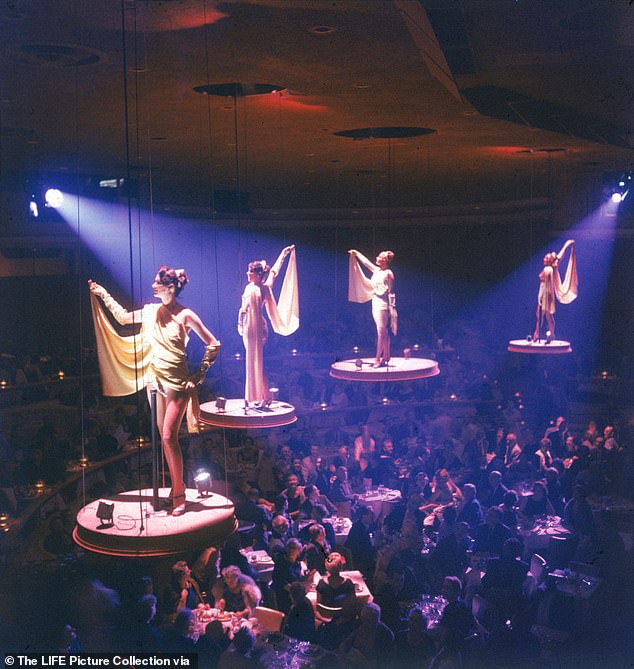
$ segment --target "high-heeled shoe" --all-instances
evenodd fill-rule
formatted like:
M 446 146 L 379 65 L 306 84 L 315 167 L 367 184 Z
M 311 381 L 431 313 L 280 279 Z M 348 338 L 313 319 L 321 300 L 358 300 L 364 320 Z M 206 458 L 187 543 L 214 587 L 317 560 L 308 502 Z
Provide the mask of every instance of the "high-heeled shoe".
M 179 495 L 174 495 L 172 499 L 173 507 L 171 515 L 174 516 L 180 516 L 186 513 L 187 505 L 186 495 L 187 494 L 183 493 Z

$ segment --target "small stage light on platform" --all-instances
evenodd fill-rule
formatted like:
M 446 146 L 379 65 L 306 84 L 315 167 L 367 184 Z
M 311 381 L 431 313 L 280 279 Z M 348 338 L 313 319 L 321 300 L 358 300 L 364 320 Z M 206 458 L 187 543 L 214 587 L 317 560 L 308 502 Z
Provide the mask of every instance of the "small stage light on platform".
M 533 338 L 532 339 L 532 334 L 528 334 L 526 337 L 526 341 L 529 342 L 531 342 Z
M 603 371 L 602 370 L 601 375 L 602 380 L 607 380 L 608 378 L 608 373 L 607 371 Z
M 449 399 L 453 401 L 457 400 L 457 395 L 453 393 L 451 395 L 450 393 Z
M 381 401 L 381 403 L 385 406 L 389 405 L 390 401 L 387 397 L 383 397 Z
M 88 467 L 89 461 L 89 459 L 85 456 L 83 456 L 79 458 L 79 465 L 81 468 L 85 468 Z
M 219 413 L 224 413 L 226 410 L 226 403 L 227 401 L 225 397 L 217 397 L 215 401 L 216 408 Z
M 420 345 L 417 343 L 415 343 L 412 347 L 412 348 L 414 352 L 418 352 L 420 349 Z
M 325 402 L 322 402 L 320 405 L 321 410 L 325 412 L 327 410 L 328 406 L 329 405 Z
M 60 370 L 58 372 L 58 379 L 63 382 L 65 375 L 64 371 Z
M 44 481 L 40 480 L 38 480 L 35 484 L 35 491 L 37 495 L 40 495 L 44 493 L 45 489 L 45 485 Z
M 269 387 L 269 391 L 271 402 L 274 402 L 278 401 L 279 397 L 279 388 L 275 387 L 271 387 L 270 389 Z
M 294 358 L 295 357 L 298 355 L 298 350 L 294 348 L 291 350 L 291 354 Z
M 241 358 L 241 354 L 238 352 L 234 354 L 234 358 L 239 361 Z
M 358 354 L 360 350 L 358 346 L 356 345 L 354 346 L 353 346 L 352 350 L 355 355 L 359 355 Z
M 4 390 L 5 389 L 6 389 L 8 384 L 6 380 L 4 379 L 3 378 L 0 382 L 0 388 Z
M 110 504 L 103 501 L 99 501 L 98 507 L 96 513 L 96 517 L 102 521 L 102 525 L 114 525 L 113 515 L 114 513 L 114 503 Z
M 212 481 L 211 474 L 206 471 L 200 471 L 194 478 L 194 482 L 197 490 L 200 496 L 204 497 L 208 496 L 212 494 Z
M 355 366 L 357 370 L 361 370 L 363 366 L 363 360 L 359 358 L 355 360 Z

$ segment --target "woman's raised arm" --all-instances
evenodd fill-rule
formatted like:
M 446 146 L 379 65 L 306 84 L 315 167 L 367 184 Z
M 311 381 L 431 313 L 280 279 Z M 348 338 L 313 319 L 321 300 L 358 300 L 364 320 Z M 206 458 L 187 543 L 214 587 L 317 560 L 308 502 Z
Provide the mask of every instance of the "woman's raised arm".
M 123 307 L 108 293 L 104 287 L 89 279 L 88 284 L 90 291 L 102 300 L 117 322 L 123 325 L 127 325 L 141 322 L 142 313 L 141 309 L 130 312 Z

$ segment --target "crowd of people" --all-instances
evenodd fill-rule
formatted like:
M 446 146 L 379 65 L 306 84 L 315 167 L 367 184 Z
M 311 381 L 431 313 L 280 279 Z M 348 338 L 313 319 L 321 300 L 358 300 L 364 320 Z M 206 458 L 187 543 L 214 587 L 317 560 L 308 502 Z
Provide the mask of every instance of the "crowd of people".
M 320 645 L 344 666 L 451 667 L 521 663 L 540 652 L 532 630 L 537 623 L 573 634 L 583 628 L 578 612 L 566 598 L 559 598 L 531 572 L 532 551 L 523 534 L 542 518 L 560 517 L 568 532 L 564 547 L 542 551 L 549 566 L 565 569 L 576 563 L 592 565 L 608 589 L 615 583 L 630 587 L 626 544 L 604 500 L 632 497 L 632 456 L 626 422 L 569 424 L 564 415 L 568 404 L 562 386 L 533 367 L 500 369 L 495 373 L 453 350 L 443 359 L 441 377 L 431 381 L 362 386 L 325 379 L 307 365 L 294 367 L 279 386 L 303 415 L 298 427 L 252 435 L 211 430 L 184 439 L 185 479 L 190 486 L 200 468 L 211 469 L 215 479 L 229 479 L 237 517 L 253 529 L 161 569 L 136 588 L 112 590 L 93 580 L 86 586 L 94 603 L 92 617 L 65 619 L 59 643 L 66 650 L 111 650 L 121 648 L 198 652 L 209 667 L 259 666 L 267 660 L 249 629 L 240 629 L 231 637 L 217 619 L 194 632 L 197 607 L 206 605 L 251 620 L 259 604 L 284 613 L 284 633 Z M 3 489 L 33 484 L 39 478 L 51 484 L 65 480 L 64 461 L 80 455 L 76 434 L 61 434 L 59 427 L 45 422 L 27 443 L 17 443 L 19 434 L 5 430 L 0 446 L 6 456 Z M 133 404 L 104 407 L 96 389 L 86 404 L 84 449 L 93 461 L 118 453 L 144 429 Z M 98 489 L 87 491 L 90 496 L 134 488 L 137 483 L 128 463 L 122 461 L 109 468 Z M 66 526 L 57 513 L 50 518 L 45 550 L 58 556 L 74 551 Z M 368 485 L 400 491 L 400 499 L 379 515 L 362 501 Z M 267 552 L 275 566 L 265 579 L 244 554 L 253 549 Z M 362 604 L 346 571 L 360 571 L 373 597 Z M 353 522 L 346 538 L 337 537 L 331 518 L 348 514 Z M 422 603 L 426 596 L 443 597 L 440 616 L 432 616 Z M 485 568 L 480 582 L 470 579 L 475 559 Z M 18 513 L 9 500 L 0 500 L 11 513 Z M 306 595 L 313 587 L 318 608 Z
M 563 599 L 545 610 L 545 601 L 557 602 L 530 571 L 532 552 L 525 544 L 521 528 L 530 528 L 541 518 L 560 516 L 569 532 L 564 551 L 543 556 L 556 568 L 578 563 L 591 564 L 608 581 L 628 578 L 625 547 L 608 514 L 596 513 L 590 501 L 629 495 L 629 454 L 609 424 L 601 430 L 592 422 L 576 433 L 561 416 L 530 444 L 503 426 L 489 432 L 472 417 L 460 420 L 460 434 L 453 429 L 440 443 L 430 443 L 425 435 L 441 431 L 438 415 L 429 422 L 410 410 L 403 421 L 390 418 L 375 426 L 364 425 L 344 443 L 325 446 L 310 440 L 307 432 L 291 431 L 275 447 L 273 435 L 254 441 L 247 435 L 238 444 L 239 459 L 249 465 L 238 478 L 232 495 L 237 517 L 251 528 L 192 558 L 192 567 L 182 560 L 172 565 L 170 586 L 156 595 L 143 593 L 135 604 L 148 614 L 139 643 L 167 651 L 196 650 L 212 667 L 259 666 L 262 650 L 248 628 L 231 638 L 217 621 L 209 622 L 204 634 L 193 634 L 196 609 L 204 605 L 250 620 L 261 603 L 285 614 L 283 631 L 293 638 L 309 641 L 327 650 L 344 666 L 463 667 L 504 659 L 535 657 L 540 648 L 530 631 L 538 621 L 570 632 L 583 622 Z M 369 479 L 373 487 L 384 486 L 401 491 L 401 500 L 379 515 L 362 502 Z M 204 435 L 185 461 L 192 472 L 206 462 L 214 464 L 214 436 Z M 275 566 L 264 579 L 247 557 L 250 550 L 266 550 Z M 361 603 L 346 570 L 360 571 L 372 594 L 372 602 Z M 353 516 L 347 537 L 337 543 L 331 517 L 345 510 Z M 426 595 L 444 597 L 440 619 L 431 620 L 419 603 Z M 468 577 L 475 556 L 486 572 L 476 584 Z M 317 607 L 305 596 L 310 587 L 315 588 Z M 80 629 L 72 641 L 85 647 Z

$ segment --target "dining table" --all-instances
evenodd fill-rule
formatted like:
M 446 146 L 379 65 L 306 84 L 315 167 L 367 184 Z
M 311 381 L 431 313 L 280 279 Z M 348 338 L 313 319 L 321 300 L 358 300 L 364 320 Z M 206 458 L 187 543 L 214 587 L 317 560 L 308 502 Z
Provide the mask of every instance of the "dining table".
M 243 548 L 240 552 L 244 555 L 257 576 L 257 581 L 269 580 L 272 574 L 275 564 L 273 559 L 265 550 L 257 549 Z
M 358 500 L 360 504 L 367 506 L 373 511 L 374 519 L 377 520 L 388 515 L 396 504 L 401 501 L 401 493 L 399 490 L 387 488 L 382 485 L 377 488 L 367 490 L 359 495 Z
M 353 582 L 357 599 L 362 605 L 373 601 L 373 596 L 367 585 L 361 572 L 356 570 L 342 571 L 340 574 L 342 578 L 347 578 Z M 321 575 L 317 572 L 314 573 L 312 581 L 307 584 L 306 591 L 306 595 L 315 609 L 317 603 L 317 585 L 321 579 Z
M 557 516 L 548 516 L 545 518 L 538 518 L 529 524 L 520 524 L 518 528 L 518 533 L 524 543 L 525 553 L 537 553 L 541 554 L 548 549 L 552 538 L 559 539 L 565 539 L 571 537 L 571 532 L 563 523 L 561 517 Z

